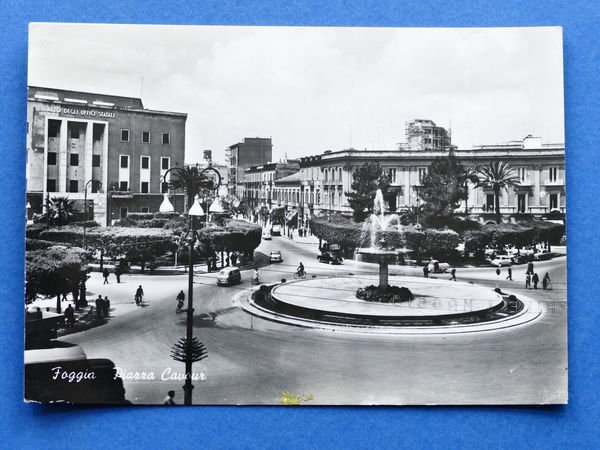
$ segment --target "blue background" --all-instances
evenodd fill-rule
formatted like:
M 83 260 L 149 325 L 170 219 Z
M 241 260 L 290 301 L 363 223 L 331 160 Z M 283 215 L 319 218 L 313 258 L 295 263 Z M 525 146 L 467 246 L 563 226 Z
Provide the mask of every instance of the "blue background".
M 600 138 L 600 82 L 599 78 L 600 8 L 596 1 L 464 1 L 452 0 L 376 1 L 327 0 L 318 2 L 257 0 L 250 3 L 224 0 L 206 2 L 178 1 L 8 1 L 0 3 L 0 76 L 0 256 L 2 265 L 0 272 L 0 385 L 3 390 L 0 411 L 0 446 L 10 448 L 180 447 L 185 446 L 241 448 L 322 447 L 398 447 L 445 448 L 464 447 L 503 448 L 507 447 L 587 448 L 596 446 L 600 403 L 597 387 L 598 371 L 598 297 L 595 290 L 598 274 L 598 205 Z M 27 405 L 22 402 L 22 312 L 24 232 L 27 26 L 30 21 L 241 25 L 375 26 L 564 26 L 564 34 L 569 252 L 569 316 L 570 404 L 562 407 L 360 407 L 202 407 L 165 409 L 160 407 L 96 408 Z

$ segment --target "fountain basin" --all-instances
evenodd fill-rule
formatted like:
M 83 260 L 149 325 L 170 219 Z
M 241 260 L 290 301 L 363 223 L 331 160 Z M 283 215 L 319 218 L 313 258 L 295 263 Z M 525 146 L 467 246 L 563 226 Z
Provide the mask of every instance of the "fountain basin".
M 390 319 L 452 317 L 469 316 L 501 308 L 503 304 L 502 296 L 488 288 L 455 281 L 396 276 L 390 276 L 390 282 L 395 285 L 407 287 L 414 296 L 411 301 L 393 304 L 387 303 L 369 302 L 356 298 L 356 289 L 376 282 L 378 278 L 374 276 L 352 277 L 321 278 L 287 283 L 276 286 L 271 292 L 272 300 L 284 307 L 289 307 L 290 312 L 314 313 L 338 315 L 357 318 L 383 318 Z

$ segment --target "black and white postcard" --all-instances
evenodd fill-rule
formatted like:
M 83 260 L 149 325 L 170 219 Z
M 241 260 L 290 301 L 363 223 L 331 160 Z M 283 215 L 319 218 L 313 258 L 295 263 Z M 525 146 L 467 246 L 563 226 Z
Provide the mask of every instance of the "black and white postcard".
M 27 163 L 25 333 L 25 401 L 137 405 L 263 404 L 267 405 L 560 404 L 568 401 L 566 251 L 566 202 L 562 30 L 558 28 L 325 28 L 109 25 L 36 23 L 30 25 L 27 106 Z

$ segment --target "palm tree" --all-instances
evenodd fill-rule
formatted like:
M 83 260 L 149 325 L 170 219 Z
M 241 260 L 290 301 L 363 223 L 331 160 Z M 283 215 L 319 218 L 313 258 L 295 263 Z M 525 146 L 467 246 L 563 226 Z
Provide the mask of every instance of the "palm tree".
M 65 196 L 56 196 L 49 199 L 48 209 L 47 213 L 49 222 L 56 225 L 63 225 L 67 224 L 74 214 L 73 211 L 73 201 Z
M 188 209 L 192 206 L 196 194 L 200 196 L 203 190 L 214 190 L 214 186 L 219 182 L 203 173 L 203 170 L 197 166 L 186 166 L 182 168 L 177 167 L 172 169 L 172 175 L 170 180 L 168 183 L 170 189 L 177 190 L 179 189 L 184 191 L 187 197 L 187 207 Z
M 501 161 L 493 161 L 487 166 L 480 167 L 477 171 L 479 178 L 478 187 L 482 187 L 494 190 L 496 222 L 501 224 L 501 218 L 499 196 L 502 189 L 506 190 L 510 187 L 515 187 L 519 185 L 520 178 L 516 175 L 514 173 L 513 169 L 509 163 Z

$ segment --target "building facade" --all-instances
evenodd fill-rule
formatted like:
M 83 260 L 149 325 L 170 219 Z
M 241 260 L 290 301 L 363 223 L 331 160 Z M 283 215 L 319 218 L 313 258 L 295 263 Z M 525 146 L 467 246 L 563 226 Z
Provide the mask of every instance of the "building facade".
M 75 201 L 76 209 L 82 211 L 84 198 L 88 200 L 88 216 L 102 225 L 107 225 L 131 212 L 157 212 L 167 189 L 163 176 L 171 167 L 183 167 L 185 148 L 185 125 L 188 114 L 145 109 L 141 99 L 30 86 L 28 90 L 27 129 L 27 199 L 30 206 L 30 214 L 44 212 L 50 196 L 65 196 Z M 171 200 L 177 211 L 183 211 L 183 195 L 177 194 Z
M 272 210 L 273 202 L 273 193 L 276 181 L 281 179 L 297 172 L 300 169 L 299 160 L 290 160 L 283 162 L 273 162 L 258 166 L 253 166 L 245 170 L 245 175 L 238 187 L 237 196 L 244 199 L 253 210 L 259 206 L 265 206 Z
M 388 210 L 399 211 L 422 204 L 418 191 L 421 180 L 436 157 L 447 156 L 448 151 L 399 150 L 377 151 L 363 151 L 351 149 L 300 158 L 300 170 L 295 174 L 276 181 L 272 196 L 275 206 L 285 206 L 288 211 L 298 211 L 298 227 L 305 227 L 311 217 L 335 213 L 352 214 L 346 195 L 351 189 L 354 170 L 370 162 L 378 162 L 390 180 L 390 190 L 393 194 L 388 203 Z M 510 163 L 519 179 L 519 186 L 500 193 L 500 207 L 503 221 L 509 221 L 517 214 L 529 214 L 539 217 L 553 211 L 564 213 L 566 209 L 565 188 L 565 144 L 543 144 L 540 138 L 528 136 L 524 140 L 495 145 L 486 145 L 466 150 L 454 150 L 454 154 L 464 167 L 474 170 L 493 161 L 502 161 Z M 494 210 L 495 199 L 493 191 L 470 184 L 467 204 L 459 207 L 460 211 L 468 210 L 470 218 L 481 221 L 489 221 Z
M 240 142 L 230 146 L 226 150 L 226 155 L 228 167 L 228 174 L 229 190 L 231 194 L 236 194 L 241 198 L 240 192 L 241 190 L 241 184 L 245 174 L 245 170 L 253 166 L 259 166 L 272 161 L 272 142 L 271 138 L 244 138 L 243 142 Z

